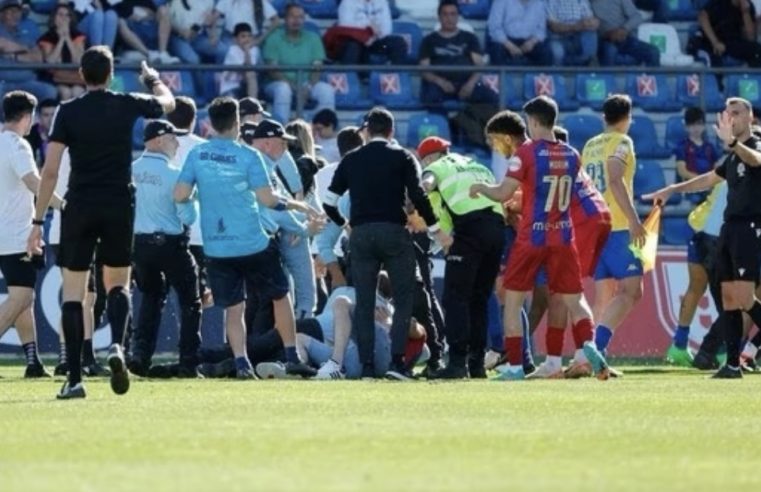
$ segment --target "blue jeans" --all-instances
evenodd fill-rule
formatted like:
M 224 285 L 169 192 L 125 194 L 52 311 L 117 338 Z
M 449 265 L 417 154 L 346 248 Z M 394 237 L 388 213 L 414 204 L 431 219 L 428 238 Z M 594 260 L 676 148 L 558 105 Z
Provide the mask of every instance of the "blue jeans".
M 18 81 L 6 80 L 4 81 L 0 81 L 0 97 L 8 92 L 16 90 L 20 90 L 28 92 L 35 96 L 39 101 L 43 101 L 47 99 L 58 100 L 58 93 L 56 87 L 53 85 L 45 82 L 34 80 Z
M 171 36 L 169 43 L 169 51 L 186 63 L 197 64 L 203 61 L 210 61 L 216 63 L 223 63 L 229 47 L 228 43 L 221 39 L 214 45 L 210 41 L 207 33 L 201 33 L 191 41 L 175 35 Z
M 291 85 L 285 81 L 281 80 L 268 83 L 265 87 L 265 93 L 267 98 L 273 102 L 272 111 L 274 119 L 282 123 L 287 123 L 290 119 L 291 108 L 294 95 Z M 317 104 L 313 111 L 318 111 L 324 108 L 335 110 L 335 92 L 332 86 L 325 82 L 317 82 L 311 89 L 310 98 L 316 100 Z
M 581 66 L 589 64 L 597 53 L 598 47 L 598 35 L 596 31 L 584 31 L 582 32 L 559 36 L 552 36 L 550 43 L 552 51 L 554 65 Z
M 158 23 L 154 20 L 147 20 L 141 21 L 127 20 L 127 24 L 130 30 L 135 33 L 149 50 L 158 50 L 159 34 L 159 28 Z
M 280 252 L 288 274 L 292 277 L 295 292 L 294 299 L 294 308 L 297 319 L 313 316 L 316 305 L 316 293 L 314 268 L 307 238 L 300 238 L 295 246 L 291 245 L 292 234 L 281 234 L 278 241 Z
M 642 41 L 630 34 L 623 42 L 617 43 L 606 41 L 601 41 L 599 49 L 599 57 L 600 65 L 604 66 L 619 65 L 637 65 L 644 64 L 647 66 L 660 66 L 660 53 L 657 47 Z
M 440 105 L 447 100 L 458 100 L 458 93 L 463 84 L 455 84 L 456 94 L 447 94 L 436 84 L 423 80 L 421 87 L 420 99 L 423 104 L 432 108 L 430 109 L 440 109 Z M 476 83 L 471 95 L 466 102 L 475 103 L 483 103 L 498 104 L 499 99 L 499 95 L 481 81 Z
M 96 10 L 83 18 L 78 25 L 79 30 L 84 32 L 87 37 L 88 46 L 105 45 L 113 49 L 117 33 L 118 23 L 118 17 L 115 11 L 111 10 Z
M 490 43 L 489 50 L 491 65 L 518 65 L 549 66 L 552 62 L 552 51 L 547 40 L 537 43 L 532 51 L 519 57 L 513 57 L 502 44 L 495 42 Z M 527 40 L 511 38 L 510 41 L 520 47 Z

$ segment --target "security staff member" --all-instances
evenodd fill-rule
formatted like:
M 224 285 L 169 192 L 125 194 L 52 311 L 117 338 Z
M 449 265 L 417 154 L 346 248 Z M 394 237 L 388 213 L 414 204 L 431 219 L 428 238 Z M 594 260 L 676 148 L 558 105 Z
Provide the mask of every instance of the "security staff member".
M 445 314 L 445 330 L 450 349 L 449 363 L 437 376 L 443 379 L 458 379 L 470 377 L 485 377 L 484 364 L 487 324 L 487 304 L 499 271 L 501 257 L 504 246 L 504 218 L 502 205 L 483 196 L 471 198 L 469 192 L 471 185 L 478 183 L 494 184 L 495 180 L 490 170 L 472 159 L 449 151 L 451 143 L 438 137 L 428 137 L 420 143 L 418 150 L 423 166 L 423 186 L 428 191 L 439 191 L 443 205 L 452 221 L 454 241 L 447 255 L 444 282 L 443 306 Z
M 201 338 L 200 333 L 201 307 L 197 266 L 189 249 L 189 237 L 185 230 L 196 221 L 196 210 L 192 202 L 176 204 L 173 198 L 173 191 L 181 170 L 171 164 L 178 148 L 177 136 L 185 134 L 166 121 L 154 120 L 146 125 L 144 131 L 145 152 L 132 165 L 133 182 L 136 188 L 135 242 L 134 263 L 137 284 L 143 295 L 133 339 L 132 354 L 129 367 L 132 372 L 141 375 L 195 377 Z M 149 370 L 155 348 L 163 309 L 166 303 L 168 285 L 175 289 L 178 298 L 180 309 L 179 366 L 159 367 L 153 375 Z
M 68 146 L 71 158 L 71 172 L 61 227 L 61 246 L 57 264 L 62 267 L 63 287 L 62 324 L 69 361 L 68 379 L 58 395 L 59 399 L 85 398 L 85 391 L 81 383 L 81 352 L 84 327 L 82 303 L 96 243 L 103 266 L 103 279 L 107 294 L 107 314 L 111 329 L 112 343 L 107 358 L 111 371 L 111 389 L 119 395 L 129 390 L 129 379 L 122 346 L 131 308 L 128 290 L 133 239 L 134 199 L 130 170 L 133 126 L 139 117 L 156 118 L 174 109 L 174 98 L 168 88 L 160 81 L 158 73 L 143 63 L 141 79 L 154 95 L 117 93 L 108 90 L 113 74 L 113 55 L 106 46 L 93 46 L 82 55 L 80 71 L 88 90 L 84 95 L 61 104 L 54 117 L 32 230 L 28 243 L 28 253 L 41 253 L 41 224 L 57 181 L 62 152 Z
M 346 222 L 337 209 L 338 199 L 348 191 L 352 201 L 350 220 L 352 230 L 350 240 L 352 278 L 356 291 L 356 304 L 355 317 L 358 346 L 363 378 L 374 377 L 373 357 L 375 332 L 374 324 L 375 293 L 381 264 L 385 267 L 391 281 L 395 308 L 391 332 L 392 344 L 392 364 L 385 377 L 398 380 L 410 380 L 410 372 L 405 368 L 404 355 L 414 300 L 415 257 L 411 235 L 405 228 L 406 221 L 405 206 L 407 196 L 427 225 L 429 230 L 446 249 L 451 243 L 451 238 L 440 229 L 419 181 L 419 164 L 411 153 L 390 142 L 394 129 L 394 117 L 385 108 L 374 108 L 367 115 L 367 130 L 371 140 L 366 145 L 347 154 L 338 165 L 324 201 L 324 209 L 332 221 L 342 227 Z
M 717 264 L 717 274 L 720 280 L 723 305 L 721 314 L 727 346 L 727 362 L 713 377 L 722 379 L 741 378 L 740 360 L 741 340 L 743 336 L 743 321 L 742 312 L 746 312 L 757 326 L 761 326 L 761 304 L 754 294 L 761 267 L 761 202 L 758 198 L 758 191 L 761 187 L 761 139 L 752 134 L 753 113 L 751 103 L 745 99 L 733 97 L 726 100 L 726 109 L 719 117 L 716 129 L 718 136 L 732 151 L 716 169 L 685 182 L 668 186 L 644 197 L 664 204 L 673 193 L 698 192 L 709 189 L 724 179 L 728 183 L 727 204 L 719 237 Z

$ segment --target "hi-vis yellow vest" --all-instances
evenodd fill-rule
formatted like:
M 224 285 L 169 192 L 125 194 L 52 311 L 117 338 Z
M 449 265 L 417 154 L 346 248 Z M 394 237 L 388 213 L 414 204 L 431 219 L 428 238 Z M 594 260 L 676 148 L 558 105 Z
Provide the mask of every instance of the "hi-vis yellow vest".
M 425 168 L 424 173 L 431 173 L 436 177 L 437 189 L 446 207 L 454 216 L 462 216 L 478 210 L 491 209 L 497 214 L 503 217 L 503 208 L 501 204 L 483 196 L 471 199 L 469 192 L 472 185 L 478 183 L 495 184 L 496 180 L 489 169 L 470 158 L 456 154 L 447 154 Z

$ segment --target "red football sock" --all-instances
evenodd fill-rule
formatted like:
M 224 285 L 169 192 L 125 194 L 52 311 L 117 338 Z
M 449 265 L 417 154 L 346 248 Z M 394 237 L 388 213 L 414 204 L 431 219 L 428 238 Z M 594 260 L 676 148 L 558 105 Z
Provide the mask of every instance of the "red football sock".
M 551 327 L 547 327 L 546 338 L 547 356 L 562 356 L 563 345 L 565 332 L 564 328 Z
M 508 361 L 511 366 L 515 366 L 522 365 L 522 336 L 515 337 L 505 337 L 505 353 L 506 351 Z
M 593 341 L 594 325 L 590 319 L 586 318 L 581 320 L 573 325 L 572 331 L 576 349 L 581 349 L 586 341 Z
M 416 363 L 422 352 L 424 346 L 426 342 L 426 337 L 415 339 L 408 339 L 405 350 L 404 360 L 407 365 Z

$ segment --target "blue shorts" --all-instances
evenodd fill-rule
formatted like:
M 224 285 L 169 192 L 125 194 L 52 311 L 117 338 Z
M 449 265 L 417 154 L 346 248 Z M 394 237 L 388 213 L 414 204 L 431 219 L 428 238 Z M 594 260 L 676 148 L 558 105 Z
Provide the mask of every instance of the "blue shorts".
M 610 234 L 601 255 L 595 271 L 595 280 L 609 279 L 611 278 L 619 280 L 631 277 L 643 276 L 643 267 L 641 261 L 636 257 L 629 247 L 630 243 L 630 236 L 628 231 L 613 231 Z

